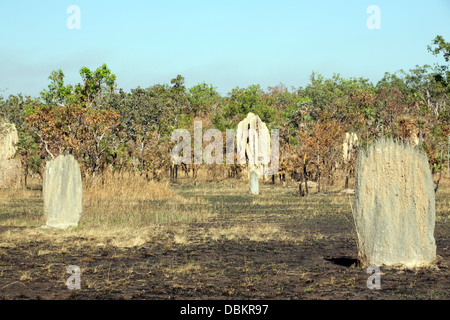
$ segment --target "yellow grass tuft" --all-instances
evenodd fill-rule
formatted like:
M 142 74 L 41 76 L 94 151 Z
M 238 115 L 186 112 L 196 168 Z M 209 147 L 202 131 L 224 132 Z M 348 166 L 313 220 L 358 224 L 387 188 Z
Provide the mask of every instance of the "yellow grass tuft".
M 275 225 L 268 223 L 261 223 L 257 224 L 253 223 L 241 223 L 230 227 L 210 228 L 205 232 L 205 238 L 209 238 L 215 241 L 224 239 L 229 240 L 248 240 L 257 242 L 261 242 L 273 240 L 278 241 L 293 241 L 300 242 L 304 240 L 303 238 L 295 238 Z
M 209 215 L 202 202 L 197 199 L 186 199 L 170 188 L 168 183 L 149 181 L 143 176 L 131 172 L 118 175 L 108 174 L 86 182 L 83 191 L 83 213 L 80 222 L 80 227 L 109 228 L 115 228 L 142 227 L 177 222 L 201 221 Z
M 152 180 L 148 181 L 145 177 L 137 173 L 129 173 L 117 174 L 107 173 L 92 180 L 86 181 L 83 182 L 83 197 L 86 201 L 99 200 L 125 200 L 129 201 L 146 200 L 176 200 L 182 202 L 187 199 L 182 198 L 174 191 L 170 187 L 168 183 L 157 182 Z

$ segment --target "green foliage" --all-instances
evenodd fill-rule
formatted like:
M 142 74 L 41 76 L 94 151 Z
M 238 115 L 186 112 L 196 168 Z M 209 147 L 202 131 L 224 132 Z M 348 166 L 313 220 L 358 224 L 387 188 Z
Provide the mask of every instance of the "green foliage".
M 330 79 L 326 79 L 321 75 L 313 72 L 310 78 L 310 83 L 302 92 L 307 96 L 311 98 L 313 106 L 313 110 L 310 114 L 314 121 L 319 119 L 319 114 L 326 115 L 326 117 L 346 123 L 350 121 L 354 118 L 355 113 L 360 113 L 367 104 L 362 98 L 357 103 L 356 99 L 352 101 L 352 95 L 357 94 L 361 96 L 364 94 L 369 95 L 375 91 L 372 84 L 365 78 L 357 78 L 344 79 L 338 74 L 334 74 Z
M 450 43 L 445 41 L 443 37 L 439 35 L 437 35 L 431 44 L 435 46 L 434 48 L 430 46 L 427 47 L 429 51 L 435 55 L 442 53 L 446 62 L 450 62 Z
M 20 156 L 24 169 L 25 176 L 31 173 L 39 173 L 41 169 L 43 157 L 41 157 L 41 150 L 38 138 L 27 130 L 28 131 L 18 131 L 19 140 L 17 144 L 17 152 Z
M 250 112 L 259 116 L 263 122 L 269 124 L 274 121 L 277 111 L 274 107 L 269 105 L 264 92 L 259 85 L 251 85 L 247 88 L 241 88 L 237 87 L 232 90 L 228 98 L 226 98 L 218 114 L 214 117 L 213 122 L 219 130 L 224 130 L 230 128 L 236 128 L 238 122 L 245 118 Z
M 49 78 L 51 82 L 48 86 L 48 90 L 43 90 L 40 95 L 41 100 L 46 104 L 63 105 L 66 103 L 74 103 L 79 102 L 86 103 L 90 105 L 94 103 L 100 96 L 106 92 L 114 92 L 116 77 L 107 66 L 105 63 L 94 71 L 92 71 L 86 67 L 82 67 L 79 72 L 83 82 L 75 85 L 65 85 L 64 80 L 64 74 L 61 69 L 52 72 Z
M 33 101 L 29 96 L 25 97 L 21 94 L 16 95 L 11 95 L 5 100 L 3 100 L 3 97 L 0 97 L 0 118 L 7 119 L 9 122 L 14 123 L 18 131 L 22 130 L 24 126 L 25 119 L 27 110 Z
M 205 117 L 209 114 L 216 115 L 217 109 L 221 103 L 221 97 L 214 86 L 203 82 L 194 86 L 189 89 L 189 100 L 192 111 L 193 117 Z
M 440 152 L 450 132 L 450 73 L 448 65 L 418 66 L 408 71 L 400 70 L 394 73 L 386 72 L 381 80 L 374 85 L 365 78 L 343 78 L 339 73 L 327 78 L 313 71 L 307 86 L 289 90 L 282 84 L 264 90 L 258 85 L 251 85 L 245 88 L 235 87 L 227 96 L 221 96 L 214 86 L 205 82 L 186 88 L 184 76 L 178 75 L 166 84 L 156 84 L 144 89 L 139 87 L 126 92 L 121 89 L 116 90 L 116 76 L 104 64 L 93 71 L 86 67 L 80 69 L 81 83 L 73 85 L 64 83 L 64 73 L 58 69 L 49 75 L 50 85 L 35 98 L 12 95 L 5 99 L 0 96 L 0 116 L 16 124 L 19 132 L 19 152 L 23 157 L 28 170 L 37 171 L 46 155 L 46 143 L 53 143 L 55 152 L 67 145 L 84 157 L 84 163 L 95 168 L 110 166 L 116 169 L 149 170 L 157 176 L 159 170 L 164 170 L 170 162 L 169 156 L 170 138 L 174 129 L 181 128 L 192 130 L 194 120 L 202 120 L 204 128 L 213 126 L 223 132 L 230 128 L 235 129 L 238 123 L 251 112 L 257 115 L 271 128 L 280 128 L 281 159 L 280 164 L 283 170 L 296 170 L 306 163 L 309 176 L 316 167 L 324 170 L 326 162 L 331 175 L 334 165 L 341 160 L 340 153 L 341 141 L 336 142 L 343 132 L 355 132 L 363 143 L 367 143 L 382 135 L 391 136 L 397 139 L 408 139 L 420 133 L 423 147 L 434 167 L 440 168 Z M 437 36 L 428 50 L 434 55 L 443 54 L 445 61 L 449 62 L 450 46 L 441 36 Z M 320 164 L 317 159 L 317 142 L 323 147 L 320 151 Z M 330 141 L 337 145 L 330 149 Z M 308 157 L 299 159 L 300 153 Z M 43 138 L 51 139 L 45 142 Z
M 40 95 L 43 101 L 48 104 L 63 104 L 66 100 L 68 96 L 72 94 L 73 87 L 69 85 L 64 85 L 64 74 L 61 69 L 52 72 L 48 79 L 52 81 L 48 86 L 48 90 L 43 90 Z
M 82 67 L 80 70 L 80 75 L 84 83 L 75 85 L 75 92 L 79 99 L 87 103 L 91 103 L 94 99 L 101 95 L 105 92 L 113 92 L 115 85 L 116 77 L 106 65 L 104 64 L 93 72 L 87 67 Z

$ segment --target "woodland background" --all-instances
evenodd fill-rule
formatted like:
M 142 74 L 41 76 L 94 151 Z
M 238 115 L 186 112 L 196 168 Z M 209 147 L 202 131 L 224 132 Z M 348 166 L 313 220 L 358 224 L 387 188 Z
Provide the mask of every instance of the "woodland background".
M 113 173 L 138 172 L 149 180 L 167 178 L 169 171 L 173 175 L 170 151 L 174 144 L 170 138 L 174 129 L 186 127 L 193 135 L 193 120 L 202 120 L 203 131 L 213 127 L 223 131 L 233 128 L 250 112 L 257 115 L 272 129 L 280 129 L 280 177 L 298 180 L 305 179 L 319 181 L 326 187 L 333 184 L 339 171 L 351 176 L 354 160 L 344 163 L 342 148 L 346 132 L 354 132 L 358 135 L 359 148 L 366 146 L 380 136 L 386 136 L 405 141 L 412 141 L 417 137 L 428 156 L 433 175 L 448 169 L 450 117 L 450 45 L 439 35 L 427 46 L 431 54 L 444 56 L 446 64 L 417 66 L 409 71 L 386 72 L 383 78 L 375 84 L 364 78 L 344 78 L 335 73 L 330 79 L 313 72 L 306 87 L 289 88 L 282 84 L 264 89 L 257 84 L 242 88 L 237 87 L 223 97 L 219 94 L 213 84 L 201 83 L 187 89 L 184 77 L 179 75 L 166 84 L 156 84 L 147 88 L 134 88 L 129 93 L 117 88 L 116 77 L 105 63 L 94 71 L 84 66 L 80 69 L 81 84 L 65 84 L 63 70 L 54 70 L 49 77 L 50 83 L 36 98 L 19 94 L 0 98 L 0 117 L 15 124 L 19 134 L 18 153 L 23 165 L 25 186 L 29 175 L 40 175 L 45 161 L 63 153 L 73 154 L 81 165 L 83 178 L 100 176 L 107 170 Z M 205 165 L 208 177 L 217 178 L 222 174 L 232 178 L 240 175 L 242 165 Z M 187 177 L 195 165 L 181 165 Z M 195 178 L 197 170 L 192 170 L 192 174 Z

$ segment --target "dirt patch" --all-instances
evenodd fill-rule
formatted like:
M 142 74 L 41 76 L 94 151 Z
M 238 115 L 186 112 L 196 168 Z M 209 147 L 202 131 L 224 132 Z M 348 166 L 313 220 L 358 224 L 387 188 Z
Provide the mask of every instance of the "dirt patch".
M 200 186 L 180 186 L 175 189 L 183 197 L 201 196 L 209 203 L 212 214 L 208 219 L 200 221 L 177 222 L 134 230 L 142 241 L 125 245 L 117 240 L 126 233 L 119 235 L 119 231 L 100 236 L 93 230 L 65 231 L 48 235 L 34 226 L 13 226 L 5 219 L 0 227 L 0 298 L 5 299 L 449 299 L 449 209 L 445 201 L 446 197 L 438 197 L 436 232 L 437 253 L 441 258 L 437 267 L 417 270 L 381 269 L 381 290 L 369 290 L 366 285 L 369 274 L 357 264 L 357 245 L 350 204 L 352 197 L 336 194 L 314 195 L 304 198 L 298 197 L 295 189 L 261 186 L 261 196 L 257 199 L 248 196 L 247 186 L 232 188 L 216 185 Z M 69 290 L 65 282 L 70 275 L 65 272 L 70 265 L 78 265 L 81 270 L 81 290 Z

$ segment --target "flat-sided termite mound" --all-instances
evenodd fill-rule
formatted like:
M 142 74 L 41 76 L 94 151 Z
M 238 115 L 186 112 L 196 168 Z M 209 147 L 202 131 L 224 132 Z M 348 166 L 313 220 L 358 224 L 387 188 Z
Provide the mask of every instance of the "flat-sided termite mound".
M 82 181 L 80 169 L 78 163 L 72 155 L 61 155 L 56 158 L 46 163 L 44 175 L 43 188 L 44 210 L 46 218 L 46 226 L 49 227 L 64 229 L 77 226 L 82 212 Z
M 15 125 L 11 123 L 4 121 L 0 119 L 0 188 L 9 188 L 16 189 L 21 186 L 21 179 L 22 171 L 21 162 L 19 158 L 15 157 L 16 151 L 16 145 L 19 139 L 17 131 Z
M 436 246 L 434 237 L 435 219 L 435 197 L 433 181 L 426 153 L 409 145 L 395 142 L 390 139 L 382 138 L 369 147 L 367 151 L 360 150 L 356 162 L 355 195 L 353 212 L 358 238 L 358 259 L 363 266 L 373 265 L 382 266 L 404 266 L 408 268 L 423 267 L 431 265 L 436 256 Z

